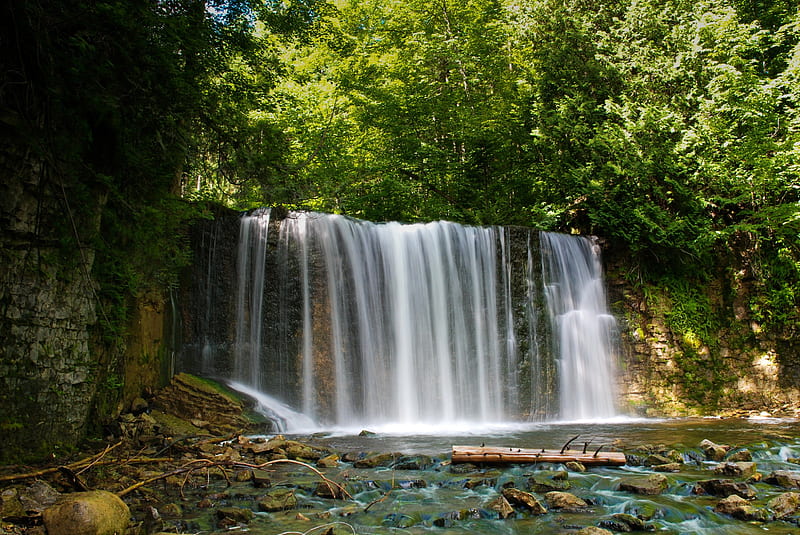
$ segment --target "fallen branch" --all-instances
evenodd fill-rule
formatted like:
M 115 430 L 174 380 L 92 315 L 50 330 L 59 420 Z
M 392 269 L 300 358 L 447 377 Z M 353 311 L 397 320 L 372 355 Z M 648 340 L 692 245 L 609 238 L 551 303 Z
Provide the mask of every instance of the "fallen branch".
M 62 466 L 52 467 L 31 472 L 19 474 L 13 474 L 0 476 L 0 482 L 9 481 L 14 481 L 34 478 L 53 473 L 58 472 L 65 468 L 71 471 L 81 468 L 85 465 L 90 466 L 96 463 L 110 451 L 122 444 L 121 440 L 112 446 L 107 446 L 104 451 L 82 460 Z M 83 470 L 77 472 L 79 475 Z

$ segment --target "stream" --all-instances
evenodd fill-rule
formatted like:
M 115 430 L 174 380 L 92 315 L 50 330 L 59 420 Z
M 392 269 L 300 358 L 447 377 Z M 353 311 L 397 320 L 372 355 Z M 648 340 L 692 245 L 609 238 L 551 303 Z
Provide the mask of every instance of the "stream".
M 264 491 L 247 482 L 227 484 L 225 480 L 210 480 L 205 492 L 215 497 L 217 506 L 232 506 L 256 511 L 252 520 L 220 529 L 211 510 L 184 506 L 182 518 L 173 524 L 192 533 L 219 533 L 244 532 L 259 534 L 300 533 L 506 534 L 571 533 L 588 526 L 601 526 L 618 533 L 620 526 L 608 523 L 614 513 L 628 513 L 645 521 L 646 530 L 671 534 L 721 534 L 748 535 L 766 532 L 778 534 L 798 533 L 797 517 L 764 522 L 739 520 L 713 511 L 721 497 L 693 494 L 696 481 L 725 477 L 712 471 L 719 463 L 705 460 L 699 445 L 704 439 L 749 450 L 760 474 L 765 477 L 775 470 L 795 470 L 799 467 L 788 460 L 800 457 L 800 423 L 796 419 L 706 419 L 622 420 L 593 423 L 500 424 L 481 428 L 422 429 L 412 434 L 401 428 L 373 428 L 359 437 L 359 429 L 337 429 L 309 435 L 286 436 L 328 447 L 339 453 L 358 452 L 401 452 L 409 462 L 403 467 L 356 468 L 352 463 L 342 462 L 335 468 L 320 468 L 321 472 L 344 487 L 353 499 L 336 500 L 318 495 L 319 477 L 300 465 L 274 465 L 271 487 L 292 489 L 297 507 L 275 512 L 259 512 L 258 498 Z M 639 495 L 618 490 L 620 480 L 653 473 L 651 468 L 629 464 L 622 467 L 590 467 L 584 472 L 566 471 L 563 465 L 525 464 L 494 466 L 450 464 L 451 445 L 476 445 L 558 449 L 575 437 L 572 448 L 614 448 L 632 454 L 659 445 L 681 452 L 684 462 L 679 472 L 663 474 L 669 479 L 666 491 L 656 495 Z M 518 507 L 513 517 L 502 519 L 488 506 L 508 485 L 527 491 L 534 476 L 542 480 L 558 479 L 567 491 L 587 501 L 589 508 L 578 512 L 551 511 L 535 516 Z M 763 510 L 769 500 L 790 490 L 760 481 L 749 482 L 758 494 L 750 505 Z M 542 492 L 531 491 L 542 503 Z

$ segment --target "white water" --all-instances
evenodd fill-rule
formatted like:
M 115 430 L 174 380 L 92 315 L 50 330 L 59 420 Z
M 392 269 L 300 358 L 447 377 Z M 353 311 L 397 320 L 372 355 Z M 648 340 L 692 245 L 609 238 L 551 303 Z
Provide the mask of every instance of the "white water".
M 447 222 L 407 225 L 396 223 L 374 224 L 334 215 L 293 213 L 281 223 L 277 252 L 267 250 L 268 210 L 242 217 L 237 267 L 236 321 L 233 380 L 261 392 L 270 373 L 286 373 L 287 392 L 276 393 L 293 404 L 295 413 L 329 428 L 436 429 L 496 425 L 530 412 L 530 419 L 604 419 L 615 415 L 610 343 L 613 320 L 607 311 L 598 258 L 587 238 L 542 233 L 542 264 L 536 267 L 530 247 L 522 274 L 513 273 L 505 228 L 469 227 Z M 283 337 L 294 337 L 296 350 L 263 341 L 264 277 L 276 276 L 265 271 L 265 256 L 276 253 L 280 263 L 294 266 L 296 293 L 278 291 L 279 298 L 302 301 L 272 303 L 268 307 L 282 311 L 300 305 L 299 326 L 279 329 Z M 559 394 L 552 391 L 547 355 L 538 354 L 537 307 L 536 271 L 541 269 L 547 285 L 544 291 L 558 338 L 561 410 L 554 412 Z M 512 279 L 515 275 L 523 278 L 528 296 L 520 308 L 512 302 Z M 514 331 L 517 321 L 528 327 Z M 516 340 L 521 331 L 528 340 Z M 523 381 L 530 391 L 521 392 Z
M 613 358 L 615 320 L 608 312 L 598 248 L 588 239 L 553 233 L 541 233 L 541 244 L 545 294 L 554 334 L 559 375 L 560 393 L 560 417 L 566 420 L 609 418 L 615 414 L 615 374 Z

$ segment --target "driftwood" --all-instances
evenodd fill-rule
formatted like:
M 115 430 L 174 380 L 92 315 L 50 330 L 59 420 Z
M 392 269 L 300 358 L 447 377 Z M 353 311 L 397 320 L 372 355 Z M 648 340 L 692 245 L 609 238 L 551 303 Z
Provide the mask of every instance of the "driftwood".
M 607 465 L 620 466 L 627 462 L 623 452 L 601 452 L 602 446 L 593 451 L 564 449 L 558 450 L 512 448 L 506 447 L 468 446 L 452 446 L 452 463 L 459 463 L 467 462 L 476 463 L 534 463 L 538 462 L 559 463 L 574 461 L 579 462 L 587 466 Z

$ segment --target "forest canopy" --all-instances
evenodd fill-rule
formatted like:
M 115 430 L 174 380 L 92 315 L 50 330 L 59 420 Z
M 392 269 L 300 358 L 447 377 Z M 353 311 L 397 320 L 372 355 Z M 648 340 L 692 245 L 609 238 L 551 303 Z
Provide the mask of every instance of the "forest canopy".
M 86 188 L 104 188 L 109 193 L 106 219 L 114 230 L 102 243 L 111 249 L 158 242 L 185 216 L 175 200 L 212 201 L 240 210 L 265 205 L 335 212 L 372 220 L 423 221 L 445 219 L 472 224 L 501 224 L 598 234 L 629 251 L 647 274 L 658 275 L 660 265 L 702 274 L 715 256 L 737 244 L 757 253 L 754 271 L 766 287 L 767 303 L 796 308 L 800 269 L 800 17 L 795 1 L 735 0 L 490 0 L 455 2 L 448 0 L 136 0 L 58 1 L 28 0 L 8 2 L 2 9 L 4 50 L 0 125 L 6 138 L 26 144 Z M 150 265 L 147 253 L 139 262 L 140 270 Z

